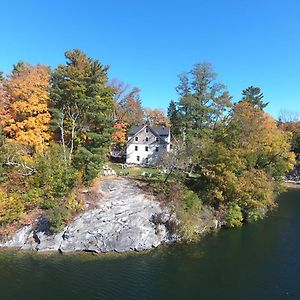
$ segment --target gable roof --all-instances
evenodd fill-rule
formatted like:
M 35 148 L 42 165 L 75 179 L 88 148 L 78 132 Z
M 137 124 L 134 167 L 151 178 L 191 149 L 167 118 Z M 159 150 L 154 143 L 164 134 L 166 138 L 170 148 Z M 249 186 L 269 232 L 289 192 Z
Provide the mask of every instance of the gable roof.
M 147 126 L 152 130 L 153 130 L 159 134 L 161 136 L 168 136 L 170 132 L 170 128 L 162 126 Z
M 128 136 L 132 136 L 134 135 L 144 127 L 145 126 L 139 126 L 133 125 L 135 126 L 132 126 L 128 132 Z
M 129 137 L 134 135 L 139 132 L 139 131 L 145 127 L 147 127 L 152 131 L 158 135 L 161 136 L 168 136 L 170 133 L 170 128 L 162 126 L 151 126 L 145 125 L 147 126 L 132 126 L 129 131 L 128 134 Z

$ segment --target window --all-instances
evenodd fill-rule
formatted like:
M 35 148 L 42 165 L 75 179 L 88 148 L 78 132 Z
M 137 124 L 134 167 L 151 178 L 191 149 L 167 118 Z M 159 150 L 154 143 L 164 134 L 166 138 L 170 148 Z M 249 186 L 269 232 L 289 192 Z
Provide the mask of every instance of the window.
M 136 141 L 138 141 L 138 137 L 136 135 L 135 140 Z
M 135 146 L 135 151 L 138 151 L 138 146 Z
M 156 147 L 155 151 L 158 152 L 159 151 L 159 147 Z
M 148 133 L 149 131 L 148 127 L 147 129 L 146 127 L 145 132 Z
M 149 159 L 147 157 L 145 160 L 146 165 L 147 164 L 149 163 Z
M 148 137 L 145 138 L 146 140 L 147 143 L 149 140 L 149 138 Z
M 140 159 L 140 156 L 137 156 L 137 160 L 139 163 Z
M 148 151 L 148 146 L 145 146 L 145 151 L 149 152 Z
M 157 138 L 156 136 L 156 142 L 160 141 L 159 140 L 158 136 Z

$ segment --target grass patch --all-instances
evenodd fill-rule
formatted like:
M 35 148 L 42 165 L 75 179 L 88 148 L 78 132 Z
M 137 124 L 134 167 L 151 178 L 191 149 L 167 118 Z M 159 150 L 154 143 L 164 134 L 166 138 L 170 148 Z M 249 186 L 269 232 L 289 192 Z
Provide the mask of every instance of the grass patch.
M 147 177 L 151 178 L 152 177 L 156 177 L 160 175 L 160 171 L 158 168 L 150 167 L 131 166 L 127 168 L 123 169 L 121 165 L 122 164 L 118 164 L 110 163 L 108 166 L 112 169 L 118 174 L 116 175 L 122 175 L 131 177 L 136 178 L 142 178 Z

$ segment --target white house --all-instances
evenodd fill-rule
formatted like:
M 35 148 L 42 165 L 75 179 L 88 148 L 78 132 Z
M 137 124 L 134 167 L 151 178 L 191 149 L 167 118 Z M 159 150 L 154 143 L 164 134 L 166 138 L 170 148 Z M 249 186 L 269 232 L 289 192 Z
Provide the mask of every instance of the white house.
M 131 164 L 144 164 L 153 165 L 157 163 L 164 153 L 170 151 L 170 144 L 171 140 L 170 135 L 170 128 L 165 127 L 161 126 L 150 126 L 147 125 L 143 126 L 133 126 L 130 130 L 128 134 L 127 146 L 126 151 L 126 163 Z

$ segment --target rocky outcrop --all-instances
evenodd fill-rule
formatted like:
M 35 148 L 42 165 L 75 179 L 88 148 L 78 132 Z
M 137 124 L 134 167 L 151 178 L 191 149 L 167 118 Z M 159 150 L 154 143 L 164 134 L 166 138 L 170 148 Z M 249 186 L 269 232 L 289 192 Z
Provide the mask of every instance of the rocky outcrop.
M 166 208 L 162 208 L 152 195 L 147 195 L 143 190 L 138 187 L 136 182 L 131 180 L 121 178 L 104 181 L 101 187 L 97 192 L 99 196 L 96 207 L 83 213 L 75 218 L 72 223 L 67 226 L 64 231 L 54 235 L 49 234 L 47 228 L 47 220 L 41 219 L 37 228 L 33 229 L 32 226 L 27 226 L 21 229 L 8 241 L 0 246 L 5 247 L 17 247 L 21 249 L 30 249 L 40 251 L 50 251 L 71 252 L 83 251 L 96 252 L 105 252 L 112 251 L 123 252 L 133 250 L 138 251 L 155 247 L 163 243 L 169 243 L 174 241 L 178 238 L 168 230 L 168 223 L 175 221 Z

